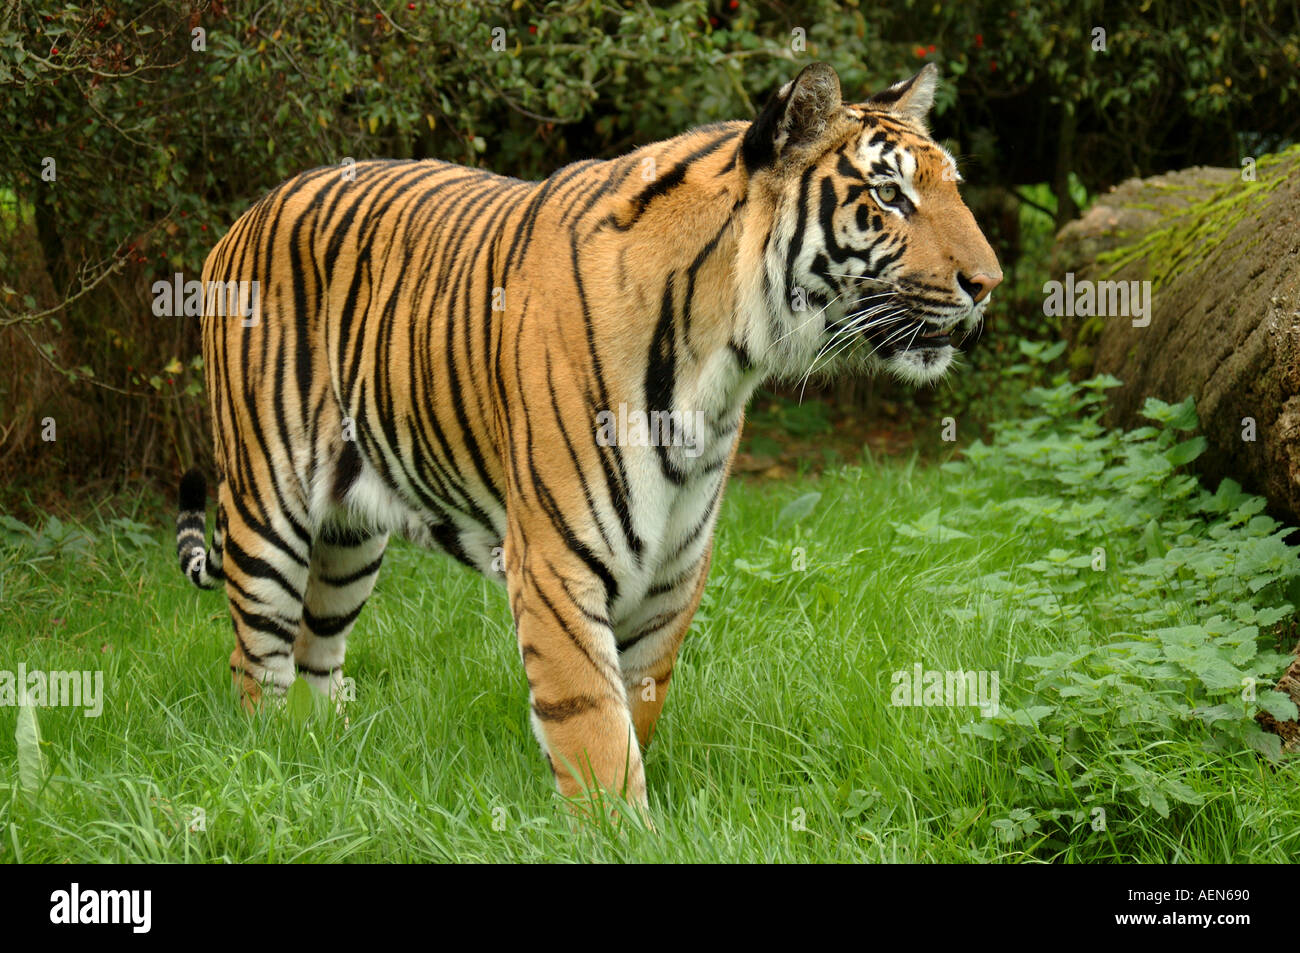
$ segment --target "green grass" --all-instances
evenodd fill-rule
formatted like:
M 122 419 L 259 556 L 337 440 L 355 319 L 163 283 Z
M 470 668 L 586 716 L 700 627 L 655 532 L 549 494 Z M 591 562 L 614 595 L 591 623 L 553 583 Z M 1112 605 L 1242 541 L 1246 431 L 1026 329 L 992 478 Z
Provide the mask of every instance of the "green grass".
M 1222 705 L 1234 734 L 1205 719 L 1205 694 L 1161 655 L 1152 675 L 1112 661 L 1159 646 L 1151 606 L 1164 606 L 1166 625 L 1206 622 L 1205 598 L 1180 600 L 1184 577 L 1149 578 L 1151 537 L 1108 530 L 1108 571 L 1066 570 L 1060 553 L 1089 554 L 1087 499 L 1111 502 L 1104 479 L 1080 482 L 1060 499 L 1086 502 L 1073 522 L 1022 502 L 1069 471 L 1048 455 L 1013 467 L 1014 434 L 993 467 L 979 446 L 957 467 L 868 462 L 794 485 L 732 485 L 723 511 L 710 583 L 683 652 L 646 770 L 656 830 L 571 828 L 528 727 L 525 684 L 502 591 L 439 555 L 395 543 L 350 644 L 347 671 L 357 684 L 346 722 L 323 706 L 300 722 L 281 709 L 246 717 L 236 705 L 226 666 L 232 638 L 223 595 L 193 590 L 175 567 L 170 534 L 121 521 L 93 530 L 93 542 L 58 524 L 38 543 L 0 546 L 0 669 L 103 670 L 107 698 L 101 718 L 54 707 L 37 712 L 52 780 L 32 799 L 20 789 L 13 708 L 0 709 L 0 859 L 25 862 L 558 861 L 1001 861 L 1282 862 L 1300 852 L 1300 786 L 1296 760 L 1266 759 L 1241 739 L 1254 730 L 1249 706 Z M 890 676 L 918 664 L 937 670 L 997 670 L 1002 714 L 987 720 L 971 707 L 895 707 Z M 1203 559 L 1216 522 L 1187 503 L 1156 518 L 1161 560 L 1179 560 L 1179 538 Z M 1225 575 L 1222 590 L 1249 618 L 1274 590 L 1239 588 Z M 1263 666 L 1276 677 L 1283 661 L 1265 645 L 1280 645 L 1266 623 L 1257 639 Z M 1160 483 L 1160 499 L 1177 498 L 1177 473 Z M 204 831 L 187 830 L 195 809 L 205 812 Z M 1058 651 L 1075 661 L 1042 662 Z

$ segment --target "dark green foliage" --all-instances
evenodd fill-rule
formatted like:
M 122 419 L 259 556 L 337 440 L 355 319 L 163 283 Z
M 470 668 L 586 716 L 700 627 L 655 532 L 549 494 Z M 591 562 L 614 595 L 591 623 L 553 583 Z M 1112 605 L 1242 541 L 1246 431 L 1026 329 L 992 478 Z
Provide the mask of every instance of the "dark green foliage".
M 1026 295 L 1039 284 L 1049 228 L 1023 225 L 1026 214 L 1059 223 L 1071 217 L 1082 196 L 1125 176 L 1203 162 L 1231 164 L 1294 139 L 1300 118 L 1300 11 L 1286 0 L 1110 5 L 1095 2 L 863 3 L 832 0 L 705 0 L 652 4 L 632 0 L 384 3 L 159 4 L 130 0 L 100 7 L 47 2 L 11 5 L 0 22 L 0 110 L 8 123 L 0 148 L 0 415 L 15 424 L 0 442 L 0 472 L 35 470 L 44 481 L 61 472 L 70 486 L 99 475 L 117 481 L 174 473 L 204 454 L 201 384 L 194 321 L 152 315 L 151 284 L 177 272 L 196 277 L 207 250 L 241 211 L 273 185 L 305 168 L 374 156 L 435 157 L 537 178 L 576 158 L 613 155 L 711 120 L 752 117 L 768 95 L 810 61 L 825 60 L 838 69 L 847 98 L 861 98 L 935 60 L 946 77 L 935 107 L 935 132 L 963 158 L 972 206 L 1008 268 L 1004 311 L 991 319 L 992 350 L 975 358 L 980 366 L 999 365 L 1012 333 L 1050 334 Z M 48 414 L 60 422 L 59 441 L 41 441 L 39 422 Z M 55 161 L 56 180 L 43 178 L 47 157 Z M 1106 30 L 1105 50 L 1096 49 L 1096 29 Z
M 1013 478 L 1019 495 L 985 505 L 985 514 L 1015 512 L 1029 542 L 1048 526 L 1053 546 L 1015 569 L 990 572 L 948 592 L 955 598 L 1018 617 L 1020 624 L 1061 632 L 1073 646 L 1022 660 L 1015 707 L 961 729 L 993 742 L 999 756 L 1026 760 L 1018 770 L 1039 816 L 1077 825 L 1089 821 L 1094 805 L 1134 815 L 1149 807 L 1166 819 L 1178 804 L 1199 805 L 1204 797 L 1184 782 L 1186 748 L 1172 755 L 1161 742 L 1174 734 L 1195 738 L 1202 765 L 1245 749 L 1278 759 L 1280 739 L 1261 730 L 1254 717 L 1261 709 L 1281 720 L 1295 720 L 1296 705 L 1271 687 L 1290 659 L 1270 648 L 1277 625 L 1295 614 L 1292 601 L 1300 591 L 1300 560 L 1284 540 L 1290 530 L 1261 512 L 1266 502 L 1227 479 L 1212 494 L 1180 468 L 1203 452 L 1205 439 L 1185 436 L 1199 425 L 1191 399 L 1172 405 L 1150 398 L 1143 413 L 1157 425 L 1129 432 L 1105 431 L 1098 422 L 1103 391 L 1119 382 L 1106 377 L 1031 391 L 1025 398 L 1038 414 L 1000 425 L 992 445 L 976 442 L 961 461 L 945 465 L 972 502 Z M 1126 619 L 1120 630 L 1098 640 L 1099 622 Z M 958 526 L 966 525 L 960 510 L 944 517 Z

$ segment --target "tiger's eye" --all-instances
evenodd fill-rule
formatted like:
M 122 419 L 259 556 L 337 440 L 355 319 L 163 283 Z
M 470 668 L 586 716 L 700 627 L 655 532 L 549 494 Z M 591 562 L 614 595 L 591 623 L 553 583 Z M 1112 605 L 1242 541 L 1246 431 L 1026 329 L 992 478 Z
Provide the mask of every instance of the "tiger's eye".
M 891 204 L 898 198 L 898 191 L 896 187 L 892 185 L 883 185 L 876 188 L 875 192 L 878 200 L 885 204 Z

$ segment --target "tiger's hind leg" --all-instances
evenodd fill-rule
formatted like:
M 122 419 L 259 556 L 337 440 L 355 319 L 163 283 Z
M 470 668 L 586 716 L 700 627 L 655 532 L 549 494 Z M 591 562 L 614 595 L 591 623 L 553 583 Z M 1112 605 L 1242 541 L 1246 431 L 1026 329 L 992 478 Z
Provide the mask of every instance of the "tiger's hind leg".
M 281 697 L 295 679 L 294 649 L 303 614 L 303 597 L 308 583 L 310 538 L 300 521 L 274 510 L 264 513 L 250 496 L 238 497 L 227 483 L 223 483 L 218 494 L 224 518 L 224 549 L 222 563 L 236 643 L 229 660 L 233 678 L 241 690 L 244 705 L 251 710 L 265 691 Z
M 328 527 L 320 532 L 312 544 L 309 579 L 304 600 L 301 623 L 293 647 L 294 659 L 298 673 L 310 684 L 336 701 L 340 700 L 343 686 L 342 672 L 348 635 L 376 582 L 388 538 L 388 533 L 372 535 L 355 531 Z

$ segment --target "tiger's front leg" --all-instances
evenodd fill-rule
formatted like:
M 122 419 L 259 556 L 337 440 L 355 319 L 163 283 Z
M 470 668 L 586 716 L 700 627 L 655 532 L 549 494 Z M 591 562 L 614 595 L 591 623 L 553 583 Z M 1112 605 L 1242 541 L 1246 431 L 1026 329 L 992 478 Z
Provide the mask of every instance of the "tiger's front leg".
M 553 770 L 561 794 L 567 798 L 597 800 L 611 795 L 624 797 L 645 812 L 647 805 L 644 771 L 612 628 L 607 616 L 608 584 L 562 540 L 546 519 L 527 526 L 513 524 L 506 542 L 507 587 L 522 660 L 530 688 L 531 722 Z
M 701 599 L 711 560 L 711 540 L 698 563 L 673 585 L 654 591 L 643 608 L 640 619 L 624 633 L 619 633 L 620 667 L 627 690 L 634 725 L 643 753 L 653 738 L 664 704 L 679 650 Z

